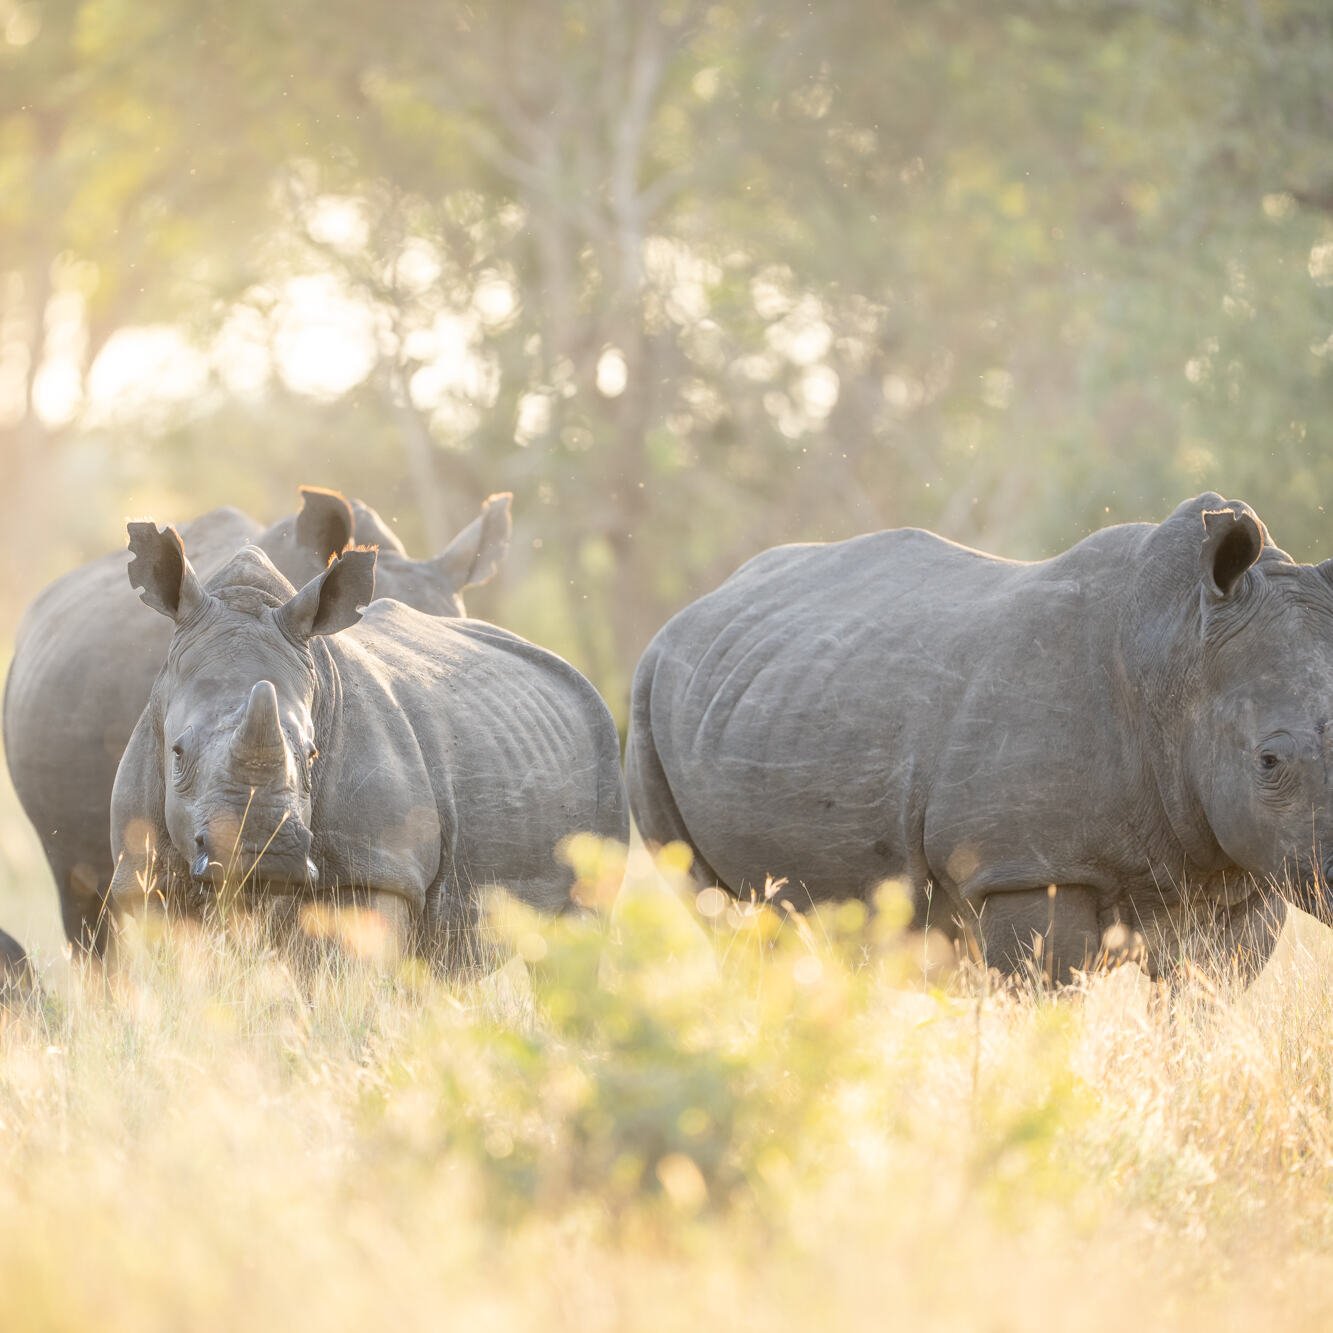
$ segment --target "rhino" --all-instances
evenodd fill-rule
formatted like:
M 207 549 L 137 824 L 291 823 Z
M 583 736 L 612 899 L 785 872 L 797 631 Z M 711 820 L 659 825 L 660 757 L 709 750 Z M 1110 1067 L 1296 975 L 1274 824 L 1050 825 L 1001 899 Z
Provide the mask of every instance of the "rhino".
M 144 616 L 125 578 L 126 553 L 118 550 L 62 576 L 37 597 L 20 624 L 4 695 L 3 734 L 6 759 L 20 802 L 37 831 L 55 879 L 65 933 L 73 943 L 99 952 L 105 943 L 104 896 L 111 877 L 109 806 L 116 768 L 166 654 L 171 628 L 166 622 Z M 464 616 L 463 589 L 489 581 L 505 556 L 511 529 L 509 493 L 488 497 L 479 514 L 438 557 L 415 562 L 373 508 L 324 488 L 302 487 L 300 511 L 265 529 L 234 507 L 213 510 L 181 527 L 201 577 L 210 577 L 246 542 L 256 543 L 293 584 L 303 585 L 351 543 L 379 547 L 380 590 L 433 615 Z
M 35 983 L 31 967 L 25 951 L 20 943 L 4 930 L 0 929 L 0 1008 L 13 1001 L 22 999 L 32 993 Z
M 557 855 L 563 841 L 579 831 L 625 842 L 629 832 L 617 732 L 604 702 L 589 682 L 561 658 L 487 622 L 428 616 L 393 599 L 374 600 L 375 551 L 347 550 L 297 592 L 258 546 L 246 545 L 203 584 L 174 529 L 131 523 L 129 580 L 173 628 L 166 659 L 119 765 L 111 803 L 114 910 L 124 915 L 160 895 L 187 912 L 221 890 L 257 890 L 261 898 L 356 900 L 389 920 L 401 944 L 468 932 L 479 900 L 494 885 L 539 911 L 560 912 L 571 906 L 572 872 Z
M 1321 906 L 1333 851 L 1333 563 L 1301 565 L 1277 547 L 1250 505 L 1211 492 L 1183 502 L 1163 522 L 1108 526 L 1053 558 L 1030 563 L 997 558 L 916 528 L 879 532 L 836 543 L 779 546 L 762 553 L 666 624 L 647 647 L 634 675 L 626 767 L 631 809 L 645 840 L 688 844 L 700 879 L 742 895 L 768 892 L 793 905 L 870 894 L 884 880 L 907 886 L 917 924 L 969 935 L 988 963 L 1011 975 L 1041 967 L 1061 980 L 1096 958 L 1109 931 L 1163 942 L 1181 938 L 1165 927 L 1188 911 L 1216 925 L 1217 939 L 1262 948 L 1284 913 L 1277 886 Z

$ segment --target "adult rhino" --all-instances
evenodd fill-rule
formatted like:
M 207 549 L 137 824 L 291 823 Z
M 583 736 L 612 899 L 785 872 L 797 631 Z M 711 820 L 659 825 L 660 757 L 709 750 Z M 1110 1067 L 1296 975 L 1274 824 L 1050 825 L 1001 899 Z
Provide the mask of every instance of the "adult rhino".
M 62 576 L 38 596 L 20 624 L 4 696 L 3 733 L 6 759 L 20 801 L 38 833 L 56 881 L 65 932 L 71 941 L 100 950 L 104 940 L 104 897 L 113 869 L 109 851 L 109 806 L 117 765 L 166 655 L 170 626 L 143 616 L 125 576 L 127 553 L 117 550 Z M 509 493 L 487 498 L 478 517 L 436 558 L 414 561 L 372 507 L 322 488 L 302 487 L 300 511 L 265 529 L 234 507 L 215 509 L 181 527 L 202 578 L 208 578 L 248 541 L 260 546 L 289 581 L 303 585 L 352 543 L 380 548 L 380 590 L 434 615 L 464 616 L 462 591 L 490 579 L 505 556 L 511 529 Z
M 1261 918 L 1281 883 L 1321 892 L 1326 859 L 1333 850 L 1333 565 L 1300 565 L 1275 546 L 1250 506 L 1209 493 L 1182 503 L 1164 522 L 1107 527 L 1052 559 L 1024 564 L 987 555 L 916 529 L 882 532 L 834 544 L 780 546 L 751 559 L 717 590 L 679 612 L 652 641 L 635 673 L 626 771 L 631 808 L 646 839 L 690 844 L 701 877 L 741 894 L 762 890 L 771 875 L 793 902 L 862 895 L 890 877 L 910 885 L 918 924 L 975 928 L 989 962 L 1011 972 L 1027 966 L 1040 936 L 1045 962 L 1060 977 L 1094 957 L 1108 924 L 1170 921 L 1183 897 L 1214 915 L 1223 940 L 1263 937 Z
M 408 934 L 467 925 L 481 891 L 498 884 L 536 909 L 558 912 L 569 905 L 572 873 L 557 855 L 562 840 L 579 831 L 627 841 L 628 825 L 615 726 L 598 693 L 570 664 L 517 636 L 483 622 L 430 617 L 392 600 L 374 600 L 375 552 L 352 549 L 296 592 L 258 547 L 246 546 L 203 586 L 175 530 L 131 523 L 129 580 L 174 627 L 165 662 L 119 766 L 112 802 L 113 906 L 130 911 L 158 892 L 188 908 L 221 886 L 342 898 L 349 890 Z

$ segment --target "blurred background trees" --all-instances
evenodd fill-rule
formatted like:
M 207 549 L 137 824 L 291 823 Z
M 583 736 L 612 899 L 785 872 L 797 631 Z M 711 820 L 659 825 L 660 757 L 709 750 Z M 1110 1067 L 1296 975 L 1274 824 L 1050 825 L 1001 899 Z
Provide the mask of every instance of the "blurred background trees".
M 505 574 L 473 607 L 565 653 L 594 677 L 619 716 L 637 652 L 664 618 L 764 546 L 911 522 L 1018 558 L 1046 554 L 1111 520 L 1159 517 L 1184 496 L 1210 487 L 1251 500 L 1296 555 L 1329 555 L 1323 497 L 1333 490 L 1333 91 L 1333 9 L 1323 0 L 950 0 L 400 1 L 318 0 L 0 0 L 0 433 L 6 542 L 0 643 L 37 587 L 82 557 L 120 543 L 127 514 L 179 519 L 226 501 L 267 520 L 291 509 L 299 481 L 338 486 L 380 507 L 416 553 L 442 545 L 490 490 L 515 490 L 516 544 Z

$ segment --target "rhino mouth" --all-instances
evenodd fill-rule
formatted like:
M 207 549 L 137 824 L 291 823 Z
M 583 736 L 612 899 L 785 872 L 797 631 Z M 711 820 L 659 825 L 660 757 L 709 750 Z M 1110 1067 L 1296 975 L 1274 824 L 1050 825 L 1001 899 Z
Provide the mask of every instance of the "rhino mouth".
M 241 851 L 232 865 L 209 859 L 207 852 L 199 853 L 191 867 L 191 878 L 197 886 L 217 890 L 229 885 L 239 889 L 279 889 L 298 890 L 313 887 L 318 879 L 318 868 L 310 857 L 296 859 L 274 858 L 269 855 L 260 856 L 257 851 Z
M 261 889 L 296 891 L 313 887 L 318 879 L 318 870 L 310 855 L 311 835 L 296 818 L 275 820 L 275 833 L 265 840 L 248 839 L 223 841 L 201 834 L 196 837 L 193 859 L 190 866 L 191 878 L 196 885 L 206 890 L 233 889 Z

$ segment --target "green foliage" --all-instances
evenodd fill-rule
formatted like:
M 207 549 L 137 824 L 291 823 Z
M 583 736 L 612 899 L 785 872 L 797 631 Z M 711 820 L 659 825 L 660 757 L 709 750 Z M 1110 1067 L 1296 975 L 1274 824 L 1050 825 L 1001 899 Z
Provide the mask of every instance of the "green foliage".
M 758 908 L 743 915 L 719 966 L 686 966 L 662 945 L 678 907 L 650 896 L 629 905 L 608 935 L 593 922 L 552 922 L 513 913 L 501 930 L 532 963 L 536 1015 L 519 1027 L 504 1013 L 487 1022 L 473 1014 L 452 1014 L 369 1101 L 370 1123 L 408 1174 L 430 1162 L 462 1156 L 478 1172 L 487 1204 L 512 1221 L 536 1206 L 566 1208 L 583 1201 L 616 1213 L 664 1201 L 687 1212 L 759 1203 L 817 1162 L 840 1138 L 836 1106 L 841 1083 L 865 1070 L 854 1006 L 863 1001 L 869 973 L 852 969 L 845 949 L 813 952 L 795 931 L 781 932 L 774 914 Z

